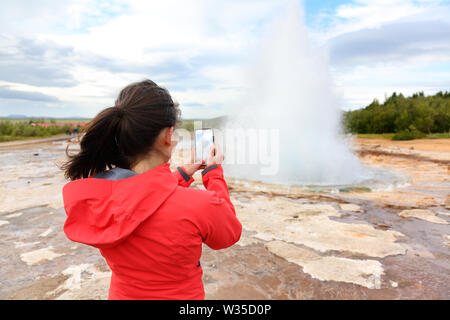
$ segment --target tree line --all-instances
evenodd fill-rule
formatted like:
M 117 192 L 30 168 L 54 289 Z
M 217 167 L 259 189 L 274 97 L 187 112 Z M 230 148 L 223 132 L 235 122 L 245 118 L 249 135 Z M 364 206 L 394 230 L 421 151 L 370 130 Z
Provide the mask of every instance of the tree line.
M 440 92 L 431 96 L 425 96 L 423 92 L 414 93 L 411 97 L 405 97 L 401 94 L 394 93 L 382 104 L 376 99 L 367 107 L 357 110 L 344 112 L 343 119 L 344 127 L 347 132 L 364 134 L 369 133 L 381 134 L 384 133 L 397 133 L 400 135 L 412 135 L 413 137 L 419 137 L 427 134 L 449 132 L 450 128 L 450 92 Z

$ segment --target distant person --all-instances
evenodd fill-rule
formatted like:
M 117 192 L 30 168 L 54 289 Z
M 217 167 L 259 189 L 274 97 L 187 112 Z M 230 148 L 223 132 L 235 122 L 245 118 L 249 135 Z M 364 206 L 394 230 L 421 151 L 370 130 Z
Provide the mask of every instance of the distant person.
M 71 130 L 67 129 L 66 131 L 66 135 L 71 135 L 72 134 Z
M 206 190 L 187 188 L 194 180 L 192 176 L 204 162 L 185 165 L 172 172 L 168 162 L 176 145 L 174 130 L 179 123 L 180 111 L 167 90 L 150 81 L 145 81 L 131 84 L 121 91 L 114 107 L 105 108 L 89 123 L 80 144 L 80 152 L 69 159 L 63 166 L 66 178 L 72 180 L 63 187 L 64 205 L 67 215 L 63 230 L 69 239 L 98 248 L 112 271 L 109 293 L 109 299 L 204 299 L 204 291 L 200 261 L 203 243 L 216 250 L 229 247 L 239 240 L 242 228 L 230 198 L 222 167 L 223 155 L 219 145 L 215 144 L 211 149 L 205 168 L 202 172 L 202 180 Z

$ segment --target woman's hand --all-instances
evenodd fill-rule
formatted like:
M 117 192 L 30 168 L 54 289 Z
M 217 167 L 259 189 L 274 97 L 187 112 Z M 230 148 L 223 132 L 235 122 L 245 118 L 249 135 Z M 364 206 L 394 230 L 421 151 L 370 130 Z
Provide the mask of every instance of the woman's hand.
M 191 160 L 189 164 L 187 164 L 183 165 L 184 171 L 190 176 L 191 176 L 197 171 L 201 169 L 202 165 L 204 165 L 205 161 L 203 159 L 201 162 L 195 163 L 195 153 L 194 149 L 191 149 Z
M 224 158 L 224 156 L 221 149 L 219 145 L 215 142 L 213 146 L 212 144 L 210 151 L 209 156 L 206 162 L 206 167 L 216 164 L 220 164 L 223 162 Z

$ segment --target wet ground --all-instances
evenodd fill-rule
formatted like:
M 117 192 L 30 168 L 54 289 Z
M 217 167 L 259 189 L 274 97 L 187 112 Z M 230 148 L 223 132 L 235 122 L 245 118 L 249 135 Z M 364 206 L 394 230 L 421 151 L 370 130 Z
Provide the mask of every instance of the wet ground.
M 379 190 L 349 189 L 336 193 L 307 192 L 299 188 L 228 179 L 231 197 L 244 228 L 241 240 L 234 246 L 225 250 L 215 251 L 204 246 L 201 262 L 207 299 L 450 299 L 450 153 L 447 149 L 450 140 L 439 140 L 444 147 L 430 147 L 426 142 L 405 146 L 368 140 L 359 140 L 354 147 L 362 162 L 369 166 L 394 170 L 408 177 L 408 183 Z M 72 242 L 65 237 L 62 228 L 65 218 L 61 194 L 62 187 L 66 182 L 56 164 L 64 158 L 65 141 L 48 141 L 41 144 L 0 147 L 0 236 L 3 240 L 0 244 L 0 299 L 106 299 L 108 290 L 110 271 L 97 249 Z M 196 175 L 196 184 L 192 187 L 199 187 L 200 177 Z

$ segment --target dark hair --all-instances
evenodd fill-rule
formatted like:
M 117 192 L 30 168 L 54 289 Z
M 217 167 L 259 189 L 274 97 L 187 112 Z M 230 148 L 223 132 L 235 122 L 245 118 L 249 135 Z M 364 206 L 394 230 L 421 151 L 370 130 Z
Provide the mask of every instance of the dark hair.
M 166 127 L 178 126 L 180 122 L 180 111 L 177 103 L 174 103 L 167 89 L 159 86 L 151 80 L 145 80 L 141 82 L 133 83 L 122 89 L 113 107 L 106 108 L 100 112 L 88 123 L 80 142 L 80 152 L 74 155 L 69 155 L 67 145 L 66 152 L 69 160 L 60 167 L 65 171 L 65 179 L 75 180 L 81 178 L 85 178 L 108 169 L 112 170 L 113 166 L 128 169 L 143 155 L 150 151 L 159 133 Z

